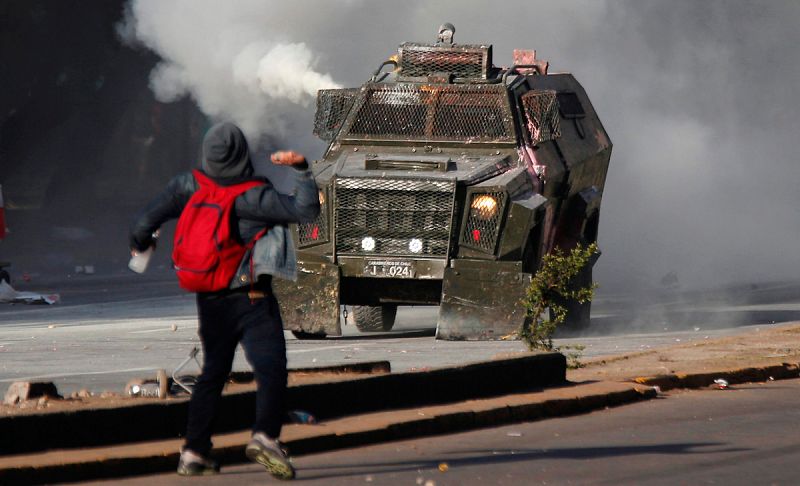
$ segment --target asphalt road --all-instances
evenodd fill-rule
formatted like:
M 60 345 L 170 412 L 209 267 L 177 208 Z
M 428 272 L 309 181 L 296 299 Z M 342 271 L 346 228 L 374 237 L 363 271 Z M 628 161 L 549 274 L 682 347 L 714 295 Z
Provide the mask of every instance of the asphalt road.
M 741 386 L 728 390 L 708 390 L 671 393 L 663 398 L 579 416 L 533 422 L 464 433 L 398 442 L 299 457 L 294 459 L 298 474 L 297 484 L 336 486 L 368 484 L 396 486 L 418 485 L 437 486 L 462 485 L 611 485 L 626 484 L 669 485 L 683 484 L 762 485 L 797 485 L 797 466 L 800 456 L 800 379 Z M 276 483 L 260 466 L 249 464 L 225 467 L 220 476 L 191 479 L 192 484 L 235 484 L 240 485 Z M 170 473 L 94 484 L 188 484 L 188 480 Z
M 130 378 L 154 376 L 157 369 L 173 370 L 198 342 L 196 331 L 197 324 L 193 296 L 182 292 L 175 283 L 173 275 L 167 270 L 142 276 L 123 273 L 112 275 L 78 275 L 67 278 L 36 278 L 29 283 L 17 282 L 18 289 L 61 293 L 61 303 L 52 306 L 0 305 L 0 392 L 14 380 L 53 380 L 63 394 L 85 388 L 97 392 L 105 390 L 120 391 Z M 594 307 L 592 328 L 582 335 L 557 339 L 556 345 L 585 345 L 584 357 L 618 354 L 679 342 L 705 339 L 740 332 L 753 326 L 769 326 L 776 317 L 787 320 L 800 318 L 800 292 L 797 284 L 772 284 L 690 294 L 668 291 L 656 296 L 600 296 Z M 460 364 L 526 350 L 521 342 L 460 342 L 438 341 L 433 338 L 437 308 L 400 308 L 395 328 L 391 333 L 361 334 L 351 325 L 345 325 L 343 337 L 312 341 L 298 341 L 287 333 L 289 367 L 327 366 L 351 362 L 389 360 L 393 370 L 400 371 Z M 233 369 L 245 371 L 249 368 L 239 351 Z M 193 363 L 185 371 L 198 371 Z

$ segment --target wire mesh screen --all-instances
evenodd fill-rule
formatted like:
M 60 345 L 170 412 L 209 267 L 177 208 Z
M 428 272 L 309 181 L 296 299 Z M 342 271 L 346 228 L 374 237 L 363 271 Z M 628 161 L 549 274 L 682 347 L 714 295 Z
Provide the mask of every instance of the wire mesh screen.
M 359 138 L 447 140 L 487 142 L 492 141 L 514 141 L 515 135 L 506 89 L 501 86 L 474 85 L 442 86 L 407 84 L 378 85 L 372 85 L 365 91 L 364 98 L 357 103 L 354 118 L 348 129 L 348 136 Z
M 490 253 L 494 253 L 499 234 L 500 225 L 505 205 L 506 192 L 492 192 L 490 193 L 473 193 L 469 201 L 468 213 L 461 239 L 461 244 L 475 248 Z M 490 210 L 493 203 L 494 211 Z
M 400 256 L 446 256 L 449 245 L 455 186 L 453 182 L 392 179 L 338 179 L 336 183 L 336 251 L 340 254 Z M 365 238 L 371 239 L 370 245 L 365 244 Z
M 312 222 L 298 224 L 298 247 L 310 246 L 327 242 L 329 233 L 328 230 L 327 206 L 328 202 L 327 191 L 323 190 L 321 199 L 320 212 L 316 219 Z
M 433 138 L 488 138 L 493 139 L 508 138 L 511 133 L 510 129 L 510 117 L 506 119 L 506 114 L 503 109 L 505 101 L 502 96 L 498 97 L 493 91 L 488 91 L 479 87 L 474 87 L 467 90 L 441 92 L 438 101 L 438 105 L 434 115 L 433 132 Z
M 486 78 L 488 67 L 491 63 L 489 46 L 474 46 L 466 45 L 455 47 L 444 47 L 421 44 L 405 43 L 399 48 L 400 58 L 401 75 L 407 77 L 426 77 L 436 73 L 450 73 L 456 77 L 475 78 Z
M 317 92 L 317 103 L 313 133 L 323 140 L 331 141 L 341 127 L 354 102 L 358 89 L 324 89 Z
M 527 123 L 527 128 L 530 134 L 533 145 L 554 139 L 561 137 L 560 126 L 559 105 L 555 91 L 551 90 L 532 90 L 522 95 L 521 99 L 525 112 Z

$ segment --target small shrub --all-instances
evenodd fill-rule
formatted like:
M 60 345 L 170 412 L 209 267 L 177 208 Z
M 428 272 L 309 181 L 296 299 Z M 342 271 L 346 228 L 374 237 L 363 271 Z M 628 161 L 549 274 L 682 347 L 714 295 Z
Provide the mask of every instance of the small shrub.
M 520 337 L 531 350 L 554 350 L 552 336 L 559 325 L 565 322 L 568 310 L 558 302 L 558 298 L 571 299 L 584 303 L 592 300 L 596 284 L 581 288 L 571 288 L 570 283 L 587 264 L 592 256 L 598 252 L 597 244 L 593 243 L 585 247 L 580 244 L 567 253 L 558 248 L 543 257 L 541 268 L 534 275 L 523 302 L 527 310 L 525 322 L 520 330 Z M 549 309 L 553 319 L 545 313 Z M 577 363 L 577 355 L 571 358 Z

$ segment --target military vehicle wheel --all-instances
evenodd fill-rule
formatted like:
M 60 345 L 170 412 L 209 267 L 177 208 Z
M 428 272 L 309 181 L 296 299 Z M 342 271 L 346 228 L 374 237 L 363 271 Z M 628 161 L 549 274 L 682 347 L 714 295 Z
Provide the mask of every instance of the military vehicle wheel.
M 360 332 L 373 332 L 390 331 L 393 327 L 395 320 L 397 309 L 397 305 L 384 305 L 380 306 L 353 306 L 353 321 Z
M 325 333 L 311 333 L 309 332 L 292 330 L 292 335 L 299 340 L 306 340 L 323 339 L 327 338 Z

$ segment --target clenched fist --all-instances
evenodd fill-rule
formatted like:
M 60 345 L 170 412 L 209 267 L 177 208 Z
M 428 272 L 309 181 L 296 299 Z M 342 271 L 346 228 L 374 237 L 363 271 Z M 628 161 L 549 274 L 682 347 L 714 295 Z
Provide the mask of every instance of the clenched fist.
M 306 163 L 306 159 L 303 155 L 293 151 L 289 150 L 290 151 L 280 151 L 276 152 L 271 155 L 271 160 L 274 164 L 279 165 L 301 165 Z

